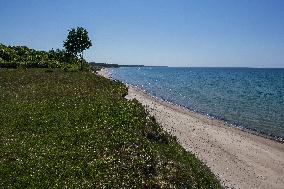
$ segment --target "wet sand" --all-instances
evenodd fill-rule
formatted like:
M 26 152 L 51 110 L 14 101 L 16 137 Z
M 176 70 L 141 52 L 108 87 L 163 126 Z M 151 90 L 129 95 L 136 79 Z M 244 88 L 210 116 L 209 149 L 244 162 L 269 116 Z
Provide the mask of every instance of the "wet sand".
M 129 86 L 129 90 L 126 98 L 131 99 L 136 98 L 140 103 L 144 105 L 148 112 L 155 117 L 158 123 L 168 132 L 177 137 L 181 145 L 187 150 L 193 153 L 206 164 L 219 179 L 223 186 L 227 188 L 278 188 L 284 189 L 284 144 L 252 134 L 231 126 L 223 122 L 188 110 L 182 107 L 168 103 L 159 99 L 152 97 L 135 87 Z M 107 69 L 103 69 L 98 73 L 103 76 L 108 77 Z

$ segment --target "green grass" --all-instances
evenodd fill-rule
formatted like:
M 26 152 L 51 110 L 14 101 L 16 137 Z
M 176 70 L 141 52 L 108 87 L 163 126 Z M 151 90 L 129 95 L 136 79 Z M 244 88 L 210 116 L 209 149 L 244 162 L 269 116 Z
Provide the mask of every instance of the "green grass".
M 136 100 L 128 101 L 122 97 L 128 92 L 126 86 L 119 82 L 112 81 L 87 72 L 66 72 L 58 70 L 35 69 L 23 70 L 14 70 L 0 69 L 0 152 L 0 188 L 61 188 L 65 187 L 72 188 L 220 188 L 219 183 L 209 169 L 205 166 L 193 155 L 185 151 L 174 138 L 162 131 L 160 126 L 156 124 L 154 119 L 147 114 L 143 108 Z

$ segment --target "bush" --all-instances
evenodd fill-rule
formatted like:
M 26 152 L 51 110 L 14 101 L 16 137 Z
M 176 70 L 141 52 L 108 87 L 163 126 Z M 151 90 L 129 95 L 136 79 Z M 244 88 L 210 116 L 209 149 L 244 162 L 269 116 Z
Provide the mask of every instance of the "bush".
M 2 60 L 1 62 L 0 60 L 0 68 L 17 68 L 18 67 L 18 63 L 14 62 L 15 61 L 7 62 Z
M 75 56 L 72 55 L 63 50 L 58 49 L 54 50 L 53 49 L 47 52 L 45 51 L 38 51 L 29 48 L 25 46 L 6 46 L 0 43 L 0 68 L 59 68 L 75 70 L 76 69 L 81 69 L 77 66 L 81 64 L 81 60 Z M 83 60 L 86 69 L 88 69 L 87 64 L 85 60 Z

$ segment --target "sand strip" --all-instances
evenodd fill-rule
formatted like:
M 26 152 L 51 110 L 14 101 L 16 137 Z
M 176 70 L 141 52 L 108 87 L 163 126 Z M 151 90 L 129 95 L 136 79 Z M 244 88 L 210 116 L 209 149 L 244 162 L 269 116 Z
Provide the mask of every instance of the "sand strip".
M 129 86 L 129 91 L 126 97 L 128 99 L 136 98 L 139 102 L 143 104 L 150 114 L 155 116 L 158 123 L 168 132 L 177 137 L 182 146 L 187 150 L 193 153 L 206 164 L 219 179 L 225 188 L 246 188 L 250 189 L 255 188 L 275 188 L 284 189 L 284 144 L 252 134 L 230 126 L 219 120 L 209 118 L 205 116 L 188 110 L 182 107 L 165 102 L 150 96 L 135 87 Z M 99 74 L 108 77 L 107 70 L 103 69 Z

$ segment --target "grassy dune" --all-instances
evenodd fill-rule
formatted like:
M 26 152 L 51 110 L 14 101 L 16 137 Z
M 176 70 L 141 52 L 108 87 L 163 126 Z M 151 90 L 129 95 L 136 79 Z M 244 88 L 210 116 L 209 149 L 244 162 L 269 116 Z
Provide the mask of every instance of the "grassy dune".
M 66 72 L 59 70 L 36 69 L 20 70 L 12 70 L 0 69 L 0 152 L 0 187 L 25 188 L 46 188 L 50 187 L 59 188 L 65 187 L 72 188 L 220 188 L 219 183 L 209 169 L 191 154 L 185 151 L 174 138 L 163 132 L 161 128 L 136 100 L 128 101 L 122 97 L 128 92 L 126 86 L 119 82 L 112 81 L 88 72 Z

